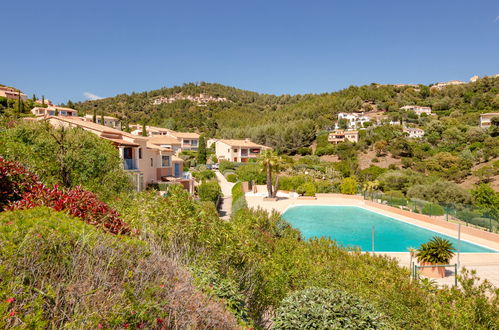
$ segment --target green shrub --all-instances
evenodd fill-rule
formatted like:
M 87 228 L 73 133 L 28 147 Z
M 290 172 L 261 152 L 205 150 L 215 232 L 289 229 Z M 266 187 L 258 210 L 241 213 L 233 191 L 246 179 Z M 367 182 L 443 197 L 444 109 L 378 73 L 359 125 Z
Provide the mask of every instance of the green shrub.
M 273 329 L 379 329 L 387 327 L 383 316 L 378 312 L 368 303 L 348 293 L 338 289 L 331 289 L 311 287 L 294 293 L 285 299 L 277 310 L 273 325 Z
M 246 209 L 248 207 L 244 192 L 242 186 L 242 182 L 238 182 L 233 186 L 232 191 L 232 214 L 235 214 L 242 209 Z
M 315 184 L 317 193 L 332 193 L 337 191 L 337 187 L 335 184 L 328 180 L 317 180 L 313 183 Z
M 327 155 L 331 155 L 335 153 L 336 149 L 333 145 L 329 144 L 329 145 L 322 147 L 317 147 L 315 153 L 315 155 L 320 156 Z
M 198 191 L 198 195 L 201 201 L 210 201 L 216 203 L 221 194 L 221 190 L 220 186 L 217 181 L 207 181 L 203 182 L 197 187 Z
M 301 147 L 297 149 L 297 153 L 300 155 L 304 156 L 306 155 L 310 155 L 312 154 L 312 150 L 310 148 L 306 147 Z
M 316 192 L 316 187 L 314 183 L 312 182 L 306 182 L 299 186 L 296 190 L 297 193 L 301 195 L 308 196 L 315 196 Z
M 357 193 L 357 181 L 356 179 L 352 177 L 348 177 L 348 178 L 343 179 L 340 186 L 340 191 L 342 194 L 346 194 L 353 195 Z
M 192 172 L 192 176 L 198 181 L 209 180 L 215 178 L 215 174 L 213 171 L 205 169 L 205 170 L 198 171 L 194 171 Z
M 173 328 L 234 328 L 236 323 L 233 317 L 224 311 L 222 306 L 199 292 L 192 284 L 192 280 L 188 272 L 165 254 L 157 246 L 153 247 L 137 238 L 110 235 L 65 214 L 44 208 L 36 208 L 28 210 L 0 213 L 0 259 L 2 263 L 0 270 L 0 314 L 0 328 L 77 328 L 82 329 L 113 328 L 154 328 L 158 327 Z M 172 319 L 171 315 L 181 316 Z
M 435 216 L 441 216 L 445 214 L 445 211 L 440 205 L 431 203 L 426 203 L 422 209 L 422 213 L 426 215 Z
M 262 169 L 258 164 L 246 164 L 248 165 L 244 165 L 237 167 L 236 171 L 237 177 L 238 180 L 244 182 L 249 182 L 253 181 L 257 184 L 263 184 L 266 182 L 266 178 L 265 173 Z
M 233 183 L 237 182 L 237 175 L 235 173 L 231 173 L 226 176 L 228 182 L 232 182 Z
M 235 170 L 236 166 L 235 163 L 225 160 L 221 160 L 219 164 L 219 170 L 222 174 L 223 173 L 227 170 Z
M 279 190 L 291 191 L 295 191 L 298 187 L 306 182 L 308 178 L 307 177 L 302 175 L 297 175 L 299 176 L 279 176 L 278 187 Z

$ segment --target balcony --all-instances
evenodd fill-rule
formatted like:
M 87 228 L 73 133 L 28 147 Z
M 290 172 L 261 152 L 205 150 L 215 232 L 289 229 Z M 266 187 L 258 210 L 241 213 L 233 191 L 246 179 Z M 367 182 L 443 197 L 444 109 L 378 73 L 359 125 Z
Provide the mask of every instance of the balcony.
M 135 159 L 124 159 L 123 162 L 123 166 L 124 170 L 137 170 L 138 168 L 137 163 Z

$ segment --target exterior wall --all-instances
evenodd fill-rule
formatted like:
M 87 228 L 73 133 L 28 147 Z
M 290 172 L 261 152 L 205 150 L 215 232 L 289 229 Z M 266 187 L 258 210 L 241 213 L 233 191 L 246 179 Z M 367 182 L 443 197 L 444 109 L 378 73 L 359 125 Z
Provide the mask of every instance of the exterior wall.
M 233 154 L 231 146 L 228 145 L 218 140 L 215 144 L 215 153 L 220 162 L 220 160 L 226 160 L 233 161 Z
M 485 128 L 487 128 L 491 126 L 491 122 L 492 118 L 497 117 L 499 117 L 499 113 L 494 113 L 490 114 L 484 114 L 480 116 L 480 127 Z

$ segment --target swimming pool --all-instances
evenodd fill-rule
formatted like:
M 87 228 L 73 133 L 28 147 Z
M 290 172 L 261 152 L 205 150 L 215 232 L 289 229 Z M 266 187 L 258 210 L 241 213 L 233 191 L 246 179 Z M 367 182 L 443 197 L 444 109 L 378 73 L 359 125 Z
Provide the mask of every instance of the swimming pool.
M 448 239 L 457 250 L 457 239 L 420 227 L 356 206 L 294 206 L 284 212 L 283 218 L 295 228 L 301 231 L 303 237 L 307 239 L 314 237 L 326 237 L 336 240 L 338 244 L 347 247 L 359 247 L 364 251 L 371 251 L 372 225 L 375 229 L 375 251 L 384 252 L 407 252 L 409 247 L 416 248 L 428 241 L 434 236 L 438 236 Z M 488 253 L 493 253 L 497 251 L 461 240 L 461 252 Z

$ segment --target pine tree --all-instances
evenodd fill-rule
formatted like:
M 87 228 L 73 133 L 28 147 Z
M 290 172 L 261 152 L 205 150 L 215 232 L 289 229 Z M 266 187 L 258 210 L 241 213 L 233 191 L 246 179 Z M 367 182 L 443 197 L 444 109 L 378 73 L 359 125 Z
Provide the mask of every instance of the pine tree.
M 206 164 L 207 159 L 207 155 L 206 142 L 204 135 L 201 135 L 199 139 L 198 147 L 197 162 L 199 164 Z

